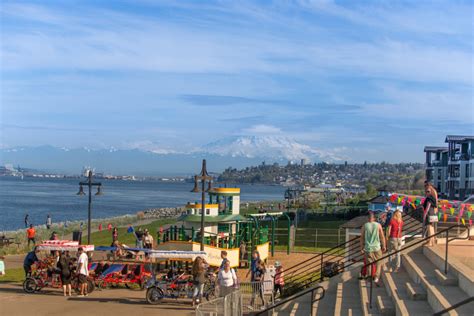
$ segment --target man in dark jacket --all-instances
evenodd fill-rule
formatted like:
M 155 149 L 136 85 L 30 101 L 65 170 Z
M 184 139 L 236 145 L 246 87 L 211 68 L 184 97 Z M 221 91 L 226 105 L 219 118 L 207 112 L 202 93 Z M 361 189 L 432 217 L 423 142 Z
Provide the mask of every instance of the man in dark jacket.
M 35 246 L 35 249 L 27 254 L 27 255 L 24 260 L 24 265 L 25 276 L 28 277 L 31 275 L 31 266 L 35 263 L 39 261 L 37 254 L 39 251 Z

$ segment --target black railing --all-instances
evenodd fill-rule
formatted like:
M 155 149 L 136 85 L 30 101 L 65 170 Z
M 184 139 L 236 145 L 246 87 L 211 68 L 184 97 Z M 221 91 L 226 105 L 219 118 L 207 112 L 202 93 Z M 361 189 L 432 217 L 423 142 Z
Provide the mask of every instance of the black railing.
M 421 243 L 427 242 L 430 239 L 443 234 L 443 232 L 446 236 L 446 242 L 445 249 L 446 247 L 445 256 L 445 274 L 447 274 L 448 260 L 448 246 L 450 241 L 462 239 L 470 239 L 470 230 L 467 226 L 463 225 L 454 225 L 439 231 L 431 235 L 417 240 L 413 242 L 398 250 L 389 253 L 385 255 L 378 259 L 364 265 L 363 267 L 367 268 L 371 272 L 370 266 L 379 262 L 408 249 Z M 449 230 L 456 228 L 460 228 L 458 227 L 467 228 L 467 237 L 457 237 L 449 238 Z M 371 274 L 369 278 L 370 279 L 369 308 L 372 308 L 373 279 L 373 277 Z
M 309 293 L 311 293 L 311 315 L 313 316 L 314 315 L 313 308 L 314 303 L 324 298 L 325 294 L 325 289 L 321 286 L 314 286 L 316 287 L 309 288 L 305 290 L 284 299 L 276 303 L 270 307 L 263 310 L 255 313 L 254 315 L 263 315 L 274 309 L 291 301 L 305 295 Z M 320 294 L 316 297 L 315 294 Z
M 354 238 L 315 256 L 305 261 L 295 265 L 285 270 L 286 278 L 285 295 L 290 295 L 323 280 L 326 277 L 330 277 L 337 274 L 358 263 L 363 260 L 364 256 L 360 251 L 359 242 L 360 244 L 360 237 L 354 237 Z M 418 228 L 418 230 L 405 233 L 406 238 L 422 233 L 422 228 L 420 223 L 411 217 L 405 222 L 409 222 L 405 225 L 404 230 L 410 230 L 414 228 Z M 324 275 L 323 270 L 326 263 L 335 261 L 336 266 L 332 271 L 330 275 Z M 404 215 L 407 217 L 410 215 Z
M 474 296 L 472 297 L 470 297 L 459 302 L 454 304 L 451 306 L 443 310 L 437 312 L 432 315 L 434 316 L 440 316 L 452 310 L 469 303 L 472 302 L 474 302 Z

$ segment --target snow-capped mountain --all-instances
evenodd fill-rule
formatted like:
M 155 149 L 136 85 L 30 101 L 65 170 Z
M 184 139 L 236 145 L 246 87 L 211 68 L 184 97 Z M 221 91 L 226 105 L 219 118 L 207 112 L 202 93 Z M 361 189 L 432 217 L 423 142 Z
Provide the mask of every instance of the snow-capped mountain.
M 305 144 L 302 144 L 288 137 L 282 136 L 271 136 L 266 135 L 262 136 L 238 136 L 226 138 L 213 142 L 205 146 L 202 150 L 205 152 L 222 156 L 254 158 L 264 158 L 278 161 L 282 160 L 293 161 L 297 161 L 301 159 L 306 159 L 312 161 L 339 161 L 343 159 L 336 155 L 313 148 Z
M 239 136 L 219 140 L 199 148 L 180 152 L 161 148 L 155 144 L 143 144 L 134 148 L 125 149 L 107 148 L 102 149 L 78 148 L 61 148 L 50 146 L 28 147 L 20 147 L 5 149 L 0 149 L 0 165 L 11 164 L 37 169 L 75 173 L 86 165 L 92 166 L 99 170 L 115 173 L 125 174 L 129 173 L 140 174 L 175 174 L 192 173 L 199 169 L 201 159 L 207 159 L 211 170 L 215 172 L 221 171 L 228 167 L 240 168 L 260 164 L 263 160 L 269 163 L 276 162 L 285 163 L 289 161 L 298 161 L 305 158 L 310 162 L 326 161 L 331 162 L 338 162 L 344 159 L 333 153 L 315 149 L 307 145 L 299 143 L 287 137 L 277 136 Z

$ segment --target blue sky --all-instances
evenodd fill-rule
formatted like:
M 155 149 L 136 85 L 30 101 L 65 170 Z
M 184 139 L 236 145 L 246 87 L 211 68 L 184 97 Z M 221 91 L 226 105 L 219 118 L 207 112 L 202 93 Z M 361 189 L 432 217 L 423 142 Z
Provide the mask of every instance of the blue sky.
M 446 134 L 474 134 L 473 75 L 473 6 L 471 1 L 252 1 L 133 1 L 1 1 L 1 147 L 49 145 L 71 147 L 110 148 L 135 148 L 167 151 L 189 151 L 221 138 L 239 135 L 271 135 L 289 137 L 318 149 L 337 153 L 356 161 L 423 161 L 423 145 L 442 145 Z

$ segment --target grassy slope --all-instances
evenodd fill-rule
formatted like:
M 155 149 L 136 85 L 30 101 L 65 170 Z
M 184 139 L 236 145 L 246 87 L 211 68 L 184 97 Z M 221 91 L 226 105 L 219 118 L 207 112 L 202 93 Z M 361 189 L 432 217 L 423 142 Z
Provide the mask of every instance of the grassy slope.
M 106 229 L 99 232 L 95 232 L 91 234 L 91 243 L 97 246 L 110 246 L 112 241 L 112 233 Z M 177 221 L 174 219 L 164 219 L 162 220 L 158 220 L 146 225 L 135 226 L 134 228 L 137 229 L 140 227 L 143 229 L 147 228 L 156 240 L 156 233 L 160 227 L 171 224 Z M 135 246 L 135 238 L 133 234 L 127 232 L 128 226 L 126 227 L 119 227 L 118 230 L 119 241 L 127 245 L 131 246 Z M 83 234 L 83 243 L 87 243 L 87 234 Z
M 16 268 L 14 269 L 6 269 L 6 273 L 4 276 L 0 276 L 0 283 L 5 282 L 19 283 L 23 282 L 25 274 L 23 268 Z

